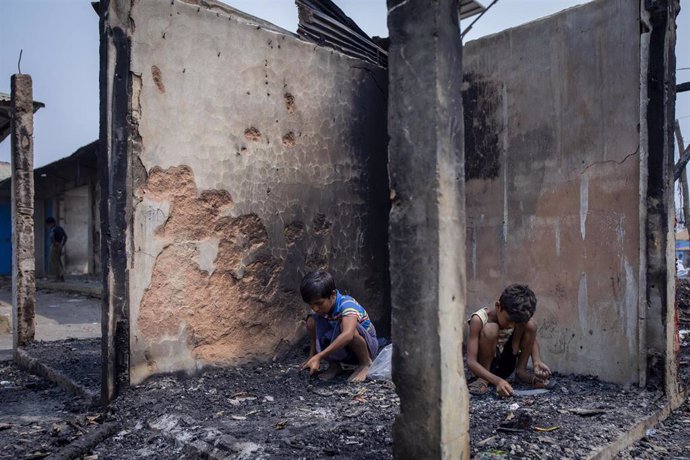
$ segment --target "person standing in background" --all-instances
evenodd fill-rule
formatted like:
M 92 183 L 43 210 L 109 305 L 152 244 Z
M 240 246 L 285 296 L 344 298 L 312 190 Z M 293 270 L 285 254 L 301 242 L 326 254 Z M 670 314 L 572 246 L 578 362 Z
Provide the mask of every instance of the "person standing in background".
M 64 282 L 64 267 L 62 259 L 64 248 L 68 238 L 63 228 L 57 225 L 56 220 L 52 217 L 46 218 L 46 223 L 51 231 L 50 236 L 50 257 L 49 262 L 50 274 L 55 277 L 55 281 Z

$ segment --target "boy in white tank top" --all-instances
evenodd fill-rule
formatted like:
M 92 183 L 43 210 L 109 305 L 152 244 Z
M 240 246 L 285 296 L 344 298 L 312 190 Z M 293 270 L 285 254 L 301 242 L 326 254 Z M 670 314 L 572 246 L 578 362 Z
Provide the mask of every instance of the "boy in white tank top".
M 473 313 L 469 321 L 469 334 L 467 342 L 467 365 L 476 378 L 467 386 L 472 394 L 485 394 L 489 384 L 494 385 L 499 395 L 508 396 L 513 394 L 512 386 L 505 380 L 515 371 L 517 381 L 530 384 L 536 388 L 549 387 L 550 368 L 541 361 L 539 346 L 536 336 L 537 328 L 535 321 L 531 319 L 535 311 L 537 301 L 534 292 L 526 285 L 514 284 L 507 287 L 493 307 L 483 308 Z M 530 356 L 533 363 L 533 372 L 526 369 Z

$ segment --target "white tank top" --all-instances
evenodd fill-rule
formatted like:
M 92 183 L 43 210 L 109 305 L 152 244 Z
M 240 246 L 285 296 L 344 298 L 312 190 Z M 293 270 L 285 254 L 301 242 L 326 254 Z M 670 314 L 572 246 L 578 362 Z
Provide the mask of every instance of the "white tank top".
M 513 328 L 507 329 L 499 329 L 499 334 L 497 347 L 501 353 L 505 345 L 509 339 L 512 334 L 514 330 Z M 485 326 L 489 321 L 488 312 L 488 308 L 485 307 L 478 310 L 471 315 L 479 317 L 482 322 L 482 326 Z

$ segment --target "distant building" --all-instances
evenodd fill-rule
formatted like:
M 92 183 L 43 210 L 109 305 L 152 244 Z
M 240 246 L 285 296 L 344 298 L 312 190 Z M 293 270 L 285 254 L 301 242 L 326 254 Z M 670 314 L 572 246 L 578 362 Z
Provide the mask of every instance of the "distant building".
M 11 163 L 7 162 L 0 161 L 0 181 L 1 181 L 10 177 L 11 175 Z
M 65 230 L 69 238 L 65 250 L 65 270 L 67 274 L 100 274 L 100 220 L 99 207 L 100 187 L 97 164 L 98 141 L 94 141 L 76 151 L 71 155 L 34 170 L 35 201 L 34 206 L 36 266 L 36 276 L 44 276 L 48 268 L 49 246 L 49 233 L 45 225 L 45 218 L 54 217 Z M 11 178 L 0 181 L 0 275 L 11 275 Z
M 0 275 L 11 275 L 11 259 L 12 255 L 11 248 L 11 205 L 9 198 L 5 198 L 1 191 L 0 194 Z M 11 95 L 6 93 L 0 93 L 0 142 L 10 135 L 11 128 Z M 0 162 L 0 184 L 4 184 L 7 190 L 10 191 L 11 163 L 7 162 Z M 41 102 L 33 101 L 34 113 L 41 108 L 46 106 Z

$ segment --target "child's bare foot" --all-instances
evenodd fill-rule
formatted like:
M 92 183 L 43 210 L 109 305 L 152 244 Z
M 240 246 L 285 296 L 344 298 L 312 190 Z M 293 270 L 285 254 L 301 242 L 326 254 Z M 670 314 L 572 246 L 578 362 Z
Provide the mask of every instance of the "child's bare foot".
M 516 377 L 519 382 L 529 385 L 536 389 L 552 389 L 555 385 L 555 383 L 547 378 L 539 377 L 535 373 L 528 371 L 522 371 L 520 372 L 516 372 Z
M 372 364 L 372 360 L 369 360 L 368 363 L 363 364 L 358 366 L 353 372 L 348 379 L 348 382 L 354 383 L 363 382 L 366 378 L 369 370 Z
M 478 378 L 472 382 L 468 384 L 468 389 L 470 394 L 477 395 L 482 395 L 488 392 L 489 388 L 489 384 L 485 379 Z
M 319 379 L 326 381 L 334 378 L 343 371 L 343 370 L 339 362 L 330 362 L 328 369 L 319 375 Z

